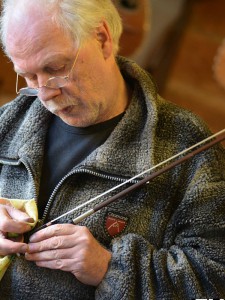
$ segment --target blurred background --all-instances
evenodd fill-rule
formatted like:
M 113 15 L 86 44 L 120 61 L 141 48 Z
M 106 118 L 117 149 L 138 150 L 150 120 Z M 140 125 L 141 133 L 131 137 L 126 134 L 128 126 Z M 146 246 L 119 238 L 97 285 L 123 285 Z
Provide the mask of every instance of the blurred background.
M 189 109 L 203 118 L 213 132 L 219 131 L 225 127 L 225 4 L 225 0 L 113 0 L 118 9 L 124 24 L 124 31 L 121 40 L 120 54 L 131 58 L 138 62 L 142 67 L 151 72 L 161 95 L 168 100 Z M 16 77 L 11 64 L 1 51 L 0 56 L 0 105 L 4 104 L 15 97 L 15 81 Z

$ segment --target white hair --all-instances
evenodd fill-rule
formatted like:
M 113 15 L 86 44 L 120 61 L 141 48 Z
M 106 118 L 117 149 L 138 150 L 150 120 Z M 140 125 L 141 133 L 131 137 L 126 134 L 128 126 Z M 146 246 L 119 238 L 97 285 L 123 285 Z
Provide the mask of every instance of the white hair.
M 21 22 L 30 11 L 38 11 L 43 15 L 48 15 L 52 22 L 67 34 L 69 34 L 76 43 L 81 43 L 100 25 L 103 20 L 107 22 L 112 38 L 114 55 L 119 51 L 119 41 L 122 31 L 122 22 L 117 10 L 111 0 L 2 0 L 2 11 L 0 19 L 0 26 L 1 41 L 5 52 L 7 53 L 6 41 L 8 24 L 13 20 L 17 25 L 17 20 Z

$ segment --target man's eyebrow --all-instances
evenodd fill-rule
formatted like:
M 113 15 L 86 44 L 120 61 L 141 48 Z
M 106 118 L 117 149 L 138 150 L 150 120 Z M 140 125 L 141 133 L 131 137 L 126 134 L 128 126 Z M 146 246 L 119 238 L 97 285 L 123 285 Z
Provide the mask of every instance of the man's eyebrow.
M 54 64 L 59 63 L 61 65 L 65 63 L 65 64 L 70 62 L 71 60 L 71 58 L 63 55 L 55 55 L 46 59 L 39 67 L 39 69 L 45 69 L 45 68 Z M 32 73 L 31 72 L 27 72 L 16 67 L 14 67 L 14 71 L 20 75 L 24 76 L 27 75 L 32 75 Z
M 46 58 L 41 65 L 43 67 L 47 66 L 54 63 L 58 62 L 62 63 L 60 62 L 66 63 L 70 61 L 72 59 L 67 56 L 63 55 L 55 55 L 53 56 L 52 56 L 48 58 Z

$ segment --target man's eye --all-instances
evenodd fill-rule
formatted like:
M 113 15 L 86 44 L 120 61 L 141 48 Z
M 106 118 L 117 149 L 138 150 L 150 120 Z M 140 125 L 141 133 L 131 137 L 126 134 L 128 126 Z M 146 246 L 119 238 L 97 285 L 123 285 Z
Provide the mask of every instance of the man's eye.
M 55 68 L 48 68 L 47 70 L 49 74 L 54 74 L 52 75 L 56 74 L 60 74 L 64 72 L 65 70 L 65 65 Z

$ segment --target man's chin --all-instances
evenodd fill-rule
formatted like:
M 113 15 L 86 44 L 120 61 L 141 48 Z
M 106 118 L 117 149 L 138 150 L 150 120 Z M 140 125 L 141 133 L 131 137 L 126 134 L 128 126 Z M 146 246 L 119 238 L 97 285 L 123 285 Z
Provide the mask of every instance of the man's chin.
M 71 115 L 67 114 L 68 115 L 62 114 L 58 114 L 57 116 L 65 123 L 68 125 L 76 127 L 80 127 L 85 128 L 83 127 L 88 127 L 94 124 L 93 120 L 89 120 L 87 119 L 81 118 L 81 115 L 74 115 L 76 114 Z
M 79 115 L 73 112 L 74 111 L 70 108 L 67 108 L 65 109 L 52 112 L 57 116 L 65 123 L 71 126 L 80 127 L 84 127 L 86 126 L 82 126 L 82 122 L 80 118 L 80 113 Z

